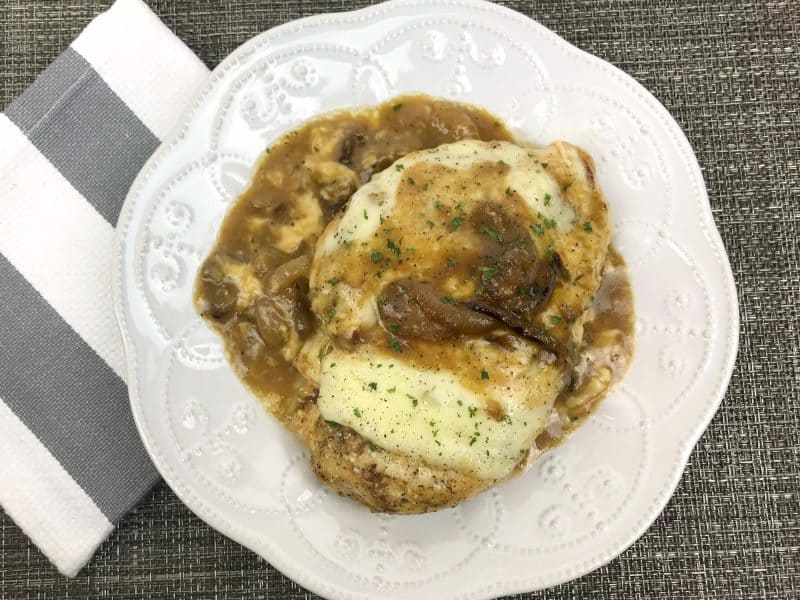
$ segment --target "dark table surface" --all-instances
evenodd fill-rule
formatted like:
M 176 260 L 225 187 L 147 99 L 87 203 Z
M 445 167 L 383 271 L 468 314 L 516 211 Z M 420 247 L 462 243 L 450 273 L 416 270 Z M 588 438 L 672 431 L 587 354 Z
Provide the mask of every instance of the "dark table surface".
M 737 286 L 741 316 L 740 349 L 732 382 L 718 413 L 696 448 L 679 487 L 666 509 L 642 538 L 609 565 L 573 582 L 529 596 L 537 598 L 674 598 L 747 599 L 800 598 L 800 227 L 800 3 L 796 0 L 705 1 L 633 0 L 546 0 L 505 3 L 535 18 L 571 42 L 629 72 L 666 105 L 686 132 L 703 169 L 715 219 L 729 253 Z M 195 517 L 164 484 L 157 486 L 119 526 L 76 579 L 64 579 L 0 509 L 0 599 L 78 598 L 163 599 L 192 598 L 304 598 L 312 596 L 246 549 L 215 532 Z M 281 0 L 189 1 L 147 0 L 153 9 L 211 68 L 249 37 L 284 22 L 313 13 L 353 9 L 364 3 L 338 0 Z M 0 5 L 0 109 L 17 96 L 108 2 L 83 0 L 49 1 L 4 0 Z

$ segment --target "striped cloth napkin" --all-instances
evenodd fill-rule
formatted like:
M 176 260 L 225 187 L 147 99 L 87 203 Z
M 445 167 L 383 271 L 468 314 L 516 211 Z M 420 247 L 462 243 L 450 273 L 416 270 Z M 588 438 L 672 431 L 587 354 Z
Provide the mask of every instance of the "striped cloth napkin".
M 110 290 L 110 261 L 115 222 L 133 178 L 169 131 L 209 72 L 201 62 L 140 0 L 118 0 L 111 9 L 97 17 L 79 36 L 0 117 L 0 505 L 65 576 L 74 576 L 122 517 L 158 479 L 138 436 L 129 410 L 121 340 L 113 312 Z

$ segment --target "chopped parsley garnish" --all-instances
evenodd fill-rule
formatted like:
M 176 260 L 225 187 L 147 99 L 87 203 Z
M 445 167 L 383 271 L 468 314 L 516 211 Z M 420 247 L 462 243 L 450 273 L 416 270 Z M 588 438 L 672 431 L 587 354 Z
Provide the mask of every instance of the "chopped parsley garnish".
M 394 387 L 387 389 L 387 392 L 390 393 L 394 393 L 396 390 L 396 386 L 392 386 Z
M 464 222 L 465 221 L 464 217 L 456 217 L 452 219 L 451 224 L 451 229 L 452 231 L 456 231 Z
M 376 391 L 377 389 L 377 383 L 375 382 L 370 382 L 368 385 L 368 386 L 371 390 Z
M 423 183 L 423 191 L 427 191 L 429 187 L 429 183 L 425 183 L 424 185 Z
M 469 415 L 470 417 L 474 417 L 476 414 L 478 409 L 474 406 L 470 406 L 468 407 Z
M 363 212 L 364 219 L 367 220 L 368 220 L 368 213 L 366 209 Z
M 447 263 L 448 267 L 452 267 L 456 265 L 457 264 L 457 260 L 456 259 L 452 257 L 448 257 L 447 259 Z
M 400 256 L 401 252 L 401 250 L 398 242 L 397 246 L 391 239 L 387 240 L 387 248 L 397 256 Z
M 544 234 L 544 230 L 540 223 L 536 223 L 532 225 L 531 224 L 531 228 L 537 236 L 541 236 Z
M 396 338 L 391 338 L 388 343 L 389 347 L 394 351 L 400 353 L 404 350 L 403 349 L 401 342 Z
M 506 164 L 502 159 L 497 161 L 497 164 L 501 166 L 505 166 Z
M 551 197 L 549 193 L 546 193 L 544 197 L 544 205 L 547 206 L 551 204 Z
M 418 399 L 415 397 L 409 394 L 406 394 L 406 397 L 410 399 L 412 402 L 412 406 L 416 407 L 418 404 Z
M 332 321 L 335 315 L 336 311 L 335 307 L 333 307 L 327 312 L 328 321 Z
M 457 399 L 457 403 L 459 406 L 463 406 L 463 401 L 459 399 L 458 401 Z
M 385 294 L 381 294 L 377 297 L 377 301 L 378 305 L 382 305 L 385 304 L 386 300 L 386 296 Z
M 382 253 L 376 250 L 371 253 L 370 258 L 373 263 L 377 263 L 381 261 L 383 257 Z
M 434 226 L 435 228 L 435 223 L 429 219 L 425 221 L 431 230 Z
M 462 213 L 464 213 L 466 212 L 463 207 L 463 203 L 459 202 L 454 208 L 458 211 Z
M 494 229 L 484 224 L 480 226 L 480 231 L 488 235 L 497 243 L 502 245 L 503 240 L 502 236 Z
M 337 422 L 329 420 L 326 420 L 326 423 L 331 427 L 335 429 L 338 429 L 342 427 L 342 425 Z
M 443 303 L 452 304 L 456 303 L 455 299 L 449 296 L 444 296 L 440 298 Z
M 353 411 L 355 416 L 358 418 L 362 418 L 362 414 L 359 408 L 357 406 Z
M 544 218 L 544 222 L 545 228 L 549 229 L 553 229 L 557 226 L 555 220 L 551 219 Z
M 407 181 L 410 185 L 416 185 L 414 179 L 410 177 L 409 178 L 408 176 Z
M 555 258 L 555 253 L 553 248 L 552 245 L 548 245 L 546 249 L 546 257 L 548 261 L 549 262 L 553 262 Z
M 497 267 L 491 267 L 481 266 L 479 268 L 483 275 L 487 278 L 491 278 L 495 275 L 497 271 Z
M 328 280 L 327 281 L 330 285 L 335 286 L 341 281 L 338 277 L 335 277 Z
M 548 165 L 548 163 L 543 162 L 542 161 L 541 166 L 546 169 Z
M 557 324 L 561 322 L 562 320 L 561 316 L 556 315 L 552 315 L 548 318 L 552 324 Z
M 400 330 L 400 325 L 390 325 L 386 328 L 390 331 L 394 333 L 395 333 Z
M 397 163 L 395 166 L 396 171 L 398 171 L 399 172 L 403 170 L 404 166 L 402 163 Z
M 482 370 L 481 373 L 481 379 L 484 380 L 488 380 L 489 378 L 489 374 L 486 370 Z
M 271 151 L 271 147 L 268 146 L 265 150 L 265 151 L 268 155 Z
M 402 108 L 403 104 L 401 103 L 397 103 L 392 106 L 392 110 L 396 112 L 397 111 L 398 111 Z
M 509 187 L 507 187 L 505 191 L 505 194 L 508 196 L 513 196 L 515 192 Z
M 442 209 L 442 205 L 440 201 L 438 199 L 436 202 L 435 200 L 434 206 L 436 210 L 440 210 Z
M 592 232 L 592 226 L 590 221 L 586 221 L 583 225 L 583 230 L 586 232 Z

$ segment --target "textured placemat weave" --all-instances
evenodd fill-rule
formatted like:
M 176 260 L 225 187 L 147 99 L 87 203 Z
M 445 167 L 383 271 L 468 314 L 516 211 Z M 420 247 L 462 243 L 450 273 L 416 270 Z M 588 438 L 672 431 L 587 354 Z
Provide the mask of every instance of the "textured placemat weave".
M 704 1 L 666 2 L 662 0 L 509 2 L 509 6 L 529 14 L 575 44 L 621 67 L 649 88 L 677 118 L 695 148 L 706 179 L 714 215 L 731 258 L 740 300 L 741 342 L 736 371 L 719 413 L 698 445 L 675 496 L 652 528 L 617 560 L 584 578 L 530 597 L 551 599 L 604 598 L 657 598 L 764 599 L 800 597 L 800 197 L 800 4 L 796 0 Z M 0 510 L 0 600 L 59 598 L 175 599 L 180 598 L 303 598 L 311 596 L 251 553 L 211 530 L 186 509 L 168 488 L 160 486 L 122 523 L 76 580 L 64 579 Z M 19 94 L 108 2 L 4 0 L 0 5 L 0 110 Z M 155 12 L 211 67 L 247 38 L 284 21 L 319 12 L 355 8 L 362 3 L 325 0 L 150 1 Z

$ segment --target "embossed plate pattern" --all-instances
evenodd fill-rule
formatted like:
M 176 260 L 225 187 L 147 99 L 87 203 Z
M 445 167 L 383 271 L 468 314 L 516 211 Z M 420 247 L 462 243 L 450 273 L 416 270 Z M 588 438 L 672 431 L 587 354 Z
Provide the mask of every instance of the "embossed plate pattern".
M 579 50 L 529 18 L 490 3 L 463 0 L 424 2 L 399 0 L 354 12 L 319 16 L 290 23 L 253 38 L 220 64 L 170 139 L 163 144 L 138 176 L 122 209 L 115 252 L 114 297 L 126 347 L 132 409 L 143 440 L 162 475 L 188 506 L 216 529 L 254 550 L 302 585 L 331 598 L 483 598 L 555 585 L 585 573 L 612 559 L 639 537 L 668 501 L 694 445 L 719 404 L 732 370 L 738 335 L 737 303 L 730 267 L 713 221 L 701 174 L 689 144 L 667 111 L 635 81 L 610 65 Z M 414 518 L 377 515 L 324 489 L 312 473 L 303 447 L 267 415 L 241 385 L 226 362 L 218 339 L 195 314 L 191 301 L 194 272 L 213 241 L 226 209 L 248 179 L 252 164 L 273 138 L 318 112 L 374 102 L 411 90 L 477 103 L 502 116 L 521 137 L 539 145 L 560 138 L 582 145 L 596 157 L 600 180 L 612 207 L 615 242 L 630 263 L 637 309 L 637 354 L 625 382 L 566 444 L 541 458 L 529 472 L 456 508 Z

